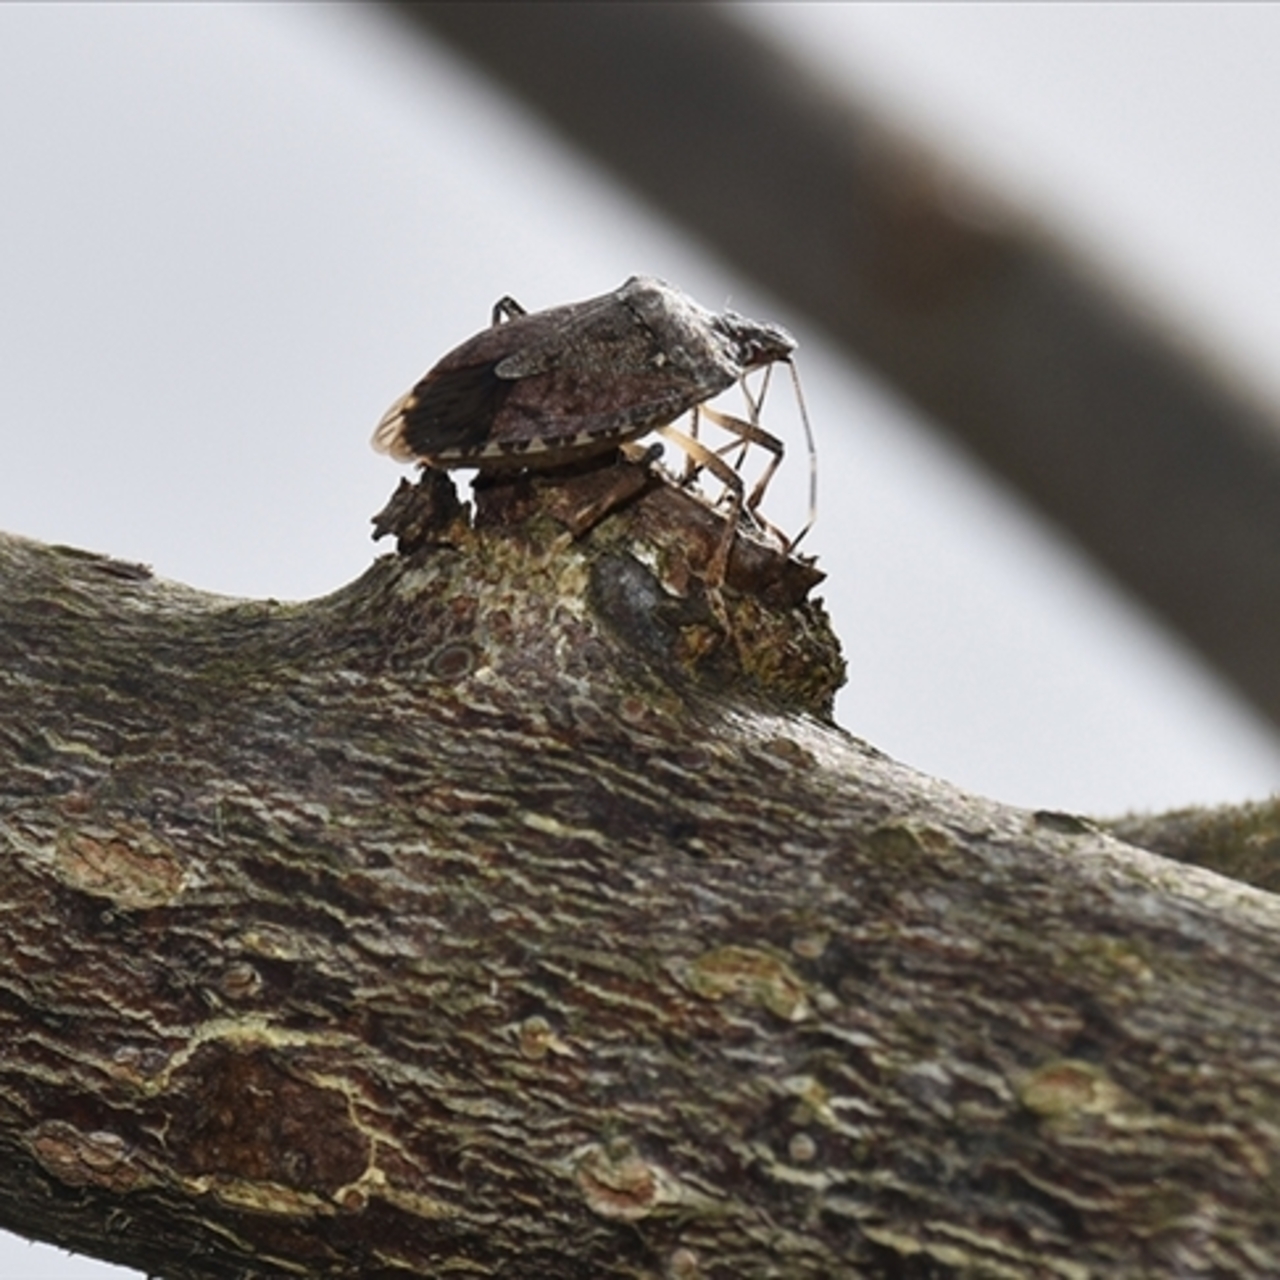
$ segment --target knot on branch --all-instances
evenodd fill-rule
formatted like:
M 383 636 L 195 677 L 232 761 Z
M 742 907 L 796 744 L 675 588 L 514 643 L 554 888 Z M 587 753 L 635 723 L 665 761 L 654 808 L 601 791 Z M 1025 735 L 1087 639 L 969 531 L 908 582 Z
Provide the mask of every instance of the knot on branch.
M 573 642 L 570 632 L 586 617 L 630 675 L 656 676 L 683 689 L 746 692 L 773 709 L 804 712 L 830 721 L 834 695 L 845 679 L 844 661 L 822 604 L 808 595 L 825 576 L 810 559 L 791 556 L 744 527 L 738 527 L 722 576 L 713 567 L 725 530 L 724 515 L 697 495 L 665 481 L 641 461 L 484 477 L 474 485 L 474 505 L 461 503 L 449 475 L 428 467 L 415 485 L 404 480 L 383 511 L 373 518 L 375 539 L 393 534 L 405 570 L 430 567 L 436 601 L 452 596 L 458 613 L 473 609 L 471 589 L 483 580 L 508 590 L 498 621 L 520 620 L 509 638 L 525 649 L 560 649 Z M 468 665 L 465 652 L 435 647 L 433 661 Z

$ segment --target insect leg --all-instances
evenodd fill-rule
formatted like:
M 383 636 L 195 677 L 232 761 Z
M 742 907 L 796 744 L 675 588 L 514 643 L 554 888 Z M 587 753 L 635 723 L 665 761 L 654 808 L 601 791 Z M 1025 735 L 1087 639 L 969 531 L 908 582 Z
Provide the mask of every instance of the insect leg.
M 754 424 L 758 425 L 765 400 L 770 384 L 773 365 L 769 364 L 764 367 L 759 394 L 752 396 L 745 374 L 741 380 L 741 384 L 744 396 L 749 406 L 749 420 Z
M 705 446 L 702 442 L 672 426 L 657 427 L 657 433 L 678 446 L 702 468 L 706 469 L 722 483 L 732 498 L 721 540 L 708 565 L 706 579 L 709 590 L 718 593 L 726 578 L 729 560 L 744 501 L 744 489 L 742 478 L 717 454 Z
M 748 375 L 744 374 L 739 380 L 739 385 L 748 409 L 747 421 L 753 426 L 759 426 L 763 406 L 770 384 L 773 364 L 764 367 L 758 395 L 753 395 L 748 380 Z M 738 455 L 734 462 L 735 469 L 740 469 L 747 455 L 749 443 L 746 439 L 741 439 L 739 444 L 723 447 L 717 451 L 723 456 L 736 446 L 739 450 Z
M 683 487 L 690 487 L 696 479 L 701 468 L 695 457 L 694 452 L 682 446 L 685 459 L 684 467 L 678 483 Z M 695 405 L 690 412 L 690 426 L 688 434 L 688 440 L 699 441 L 700 406 Z
M 636 442 L 625 442 L 619 449 L 624 461 L 619 465 L 596 469 L 588 474 L 578 476 L 575 493 L 586 496 L 586 501 L 579 503 L 576 497 L 569 497 L 570 490 L 567 486 L 551 498 L 553 512 L 569 529 L 568 541 L 576 540 L 647 486 L 651 480 L 650 465 L 662 454 L 662 445 L 654 441 L 646 447 Z
M 491 323 L 492 327 L 497 327 L 502 323 L 528 314 L 525 308 L 517 301 L 509 295 L 505 295 L 493 305 Z
M 768 485 L 781 463 L 784 455 L 783 441 L 758 426 L 731 415 L 704 408 L 707 417 L 724 429 L 738 437 L 744 449 L 753 443 L 761 446 L 771 455 L 764 471 L 745 500 L 746 510 L 759 525 L 776 538 L 784 549 L 789 550 L 794 542 L 758 513 L 758 509 Z M 734 470 L 738 494 L 742 494 L 742 481 Z
M 656 442 L 646 445 L 636 441 L 630 441 L 620 444 L 619 449 L 623 457 L 627 462 L 646 466 L 657 462 L 661 459 L 663 452 L 663 446 Z
M 808 460 L 809 478 L 808 510 L 805 525 L 792 537 L 788 538 L 758 514 L 757 507 L 782 458 L 782 443 L 759 427 L 759 414 L 768 385 L 768 377 L 773 365 L 766 366 L 759 396 L 753 397 L 744 380 L 743 391 L 749 406 L 750 424 L 739 419 L 725 420 L 731 417 L 706 409 L 707 415 L 727 430 L 740 436 L 744 442 L 758 443 L 774 455 L 746 503 L 747 510 L 760 524 L 776 535 L 788 553 L 793 551 L 815 523 L 817 508 L 817 460 L 815 443 L 797 370 L 793 362 L 787 360 L 805 439 Z

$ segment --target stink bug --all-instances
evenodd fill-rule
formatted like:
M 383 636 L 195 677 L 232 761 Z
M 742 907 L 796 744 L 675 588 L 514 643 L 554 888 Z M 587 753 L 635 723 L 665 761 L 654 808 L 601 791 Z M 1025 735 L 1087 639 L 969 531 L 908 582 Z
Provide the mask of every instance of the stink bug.
M 744 507 L 752 517 L 783 454 L 781 442 L 757 424 L 759 401 L 748 396 L 750 422 L 701 407 L 753 370 L 789 361 L 796 344 L 782 327 L 747 319 L 733 312 L 711 313 L 678 290 L 654 278 L 632 277 L 614 292 L 530 314 L 508 297 L 494 307 L 492 325 L 448 353 L 384 415 L 373 436 L 373 447 L 395 459 L 443 469 L 474 467 L 482 473 L 525 468 L 548 469 L 608 454 L 654 431 L 678 444 L 691 458 L 685 479 L 703 467 L 724 484 L 732 503 L 724 543 L 710 569 L 710 577 L 722 581 L 738 518 Z M 696 437 L 698 411 L 735 435 L 742 446 L 759 444 L 774 455 L 748 497 L 736 469 Z M 670 424 L 690 410 L 695 414 L 692 433 L 677 432 Z M 778 536 L 788 551 L 799 540 Z

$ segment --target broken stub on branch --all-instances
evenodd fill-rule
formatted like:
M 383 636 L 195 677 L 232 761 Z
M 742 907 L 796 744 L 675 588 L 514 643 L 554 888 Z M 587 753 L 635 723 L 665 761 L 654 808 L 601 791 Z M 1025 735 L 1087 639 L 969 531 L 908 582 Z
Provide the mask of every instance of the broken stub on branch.
M 496 537 L 558 554 L 577 544 L 591 562 L 593 606 L 613 629 L 654 657 L 679 657 L 682 666 L 731 678 L 775 660 L 793 629 L 830 634 L 820 607 L 805 600 L 824 574 L 792 551 L 809 524 L 789 538 L 761 514 L 759 507 L 783 455 L 782 443 L 759 424 L 761 400 L 746 387 L 746 374 L 790 359 L 795 343 L 781 328 L 728 313 L 711 313 L 662 282 L 635 277 L 609 295 L 529 315 L 509 298 L 494 307 L 493 325 L 445 356 L 383 416 L 372 443 L 397 460 L 419 462 L 425 470 L 416 486 L 404 482 L 375 522 L 375 539 L 392 533 L 405 556 Z M 639 443 L 653 432 L 677 445 L 688 459 L 678 475 L 657 465 L 660 448 Z M 708 408 L 705 402 L 738 383 L 748 403 L 745 419 Z M 474 467 L 474 513 L 460 502 L 447 470 Z M 826 712 L 843 673 L 837 655 L 823 664 L 830 687 L 809 708 Z M 749 490 L 740 469 L 752 447 L 765 451 L 767 462 Z M 704 420 L 726 432 L 729 443 L 714 447 L 699 432 Z M 714 501 L 696 487 L 705 474 L 721 487 Z M 813 452 L 810 438 L 810 524 L 813 510 Z M 671 426 L 683 414 L 691 415 L 688 431 Z

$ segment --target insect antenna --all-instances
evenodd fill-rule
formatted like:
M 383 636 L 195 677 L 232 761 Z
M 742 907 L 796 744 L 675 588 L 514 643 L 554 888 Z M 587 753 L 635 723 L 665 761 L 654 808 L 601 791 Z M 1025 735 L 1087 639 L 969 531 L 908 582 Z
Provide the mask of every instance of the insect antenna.
M 806 523 L 794 537 L 790 539 L 788 551 L 793 551 L 814 525 L 817 514 L 817 497 L 818 479 L 816 446 L 796 366 L 791 360 L 787 360 L 806 443 L 809 468 L 809 499 Z

